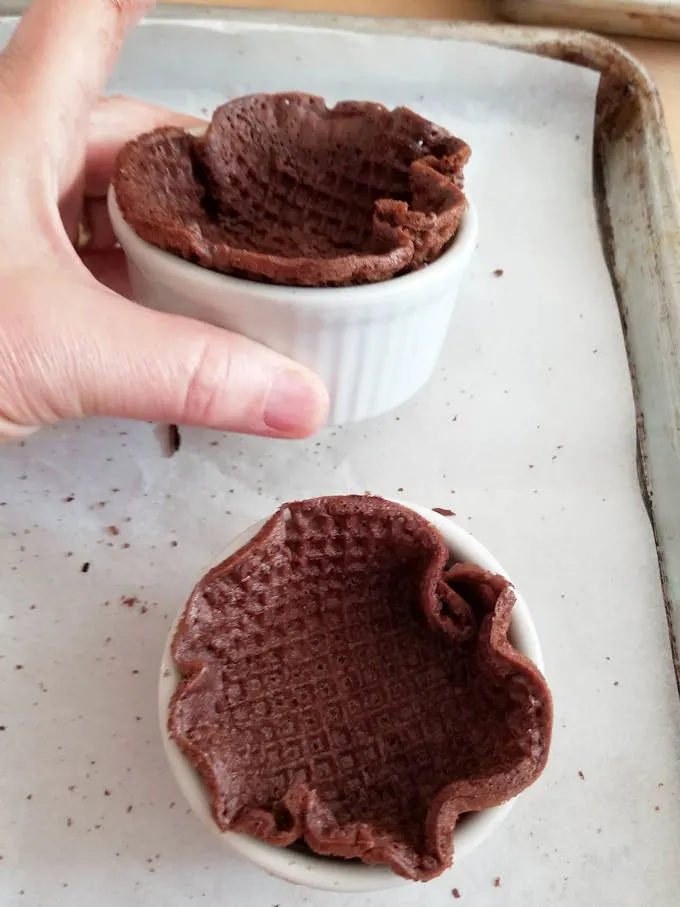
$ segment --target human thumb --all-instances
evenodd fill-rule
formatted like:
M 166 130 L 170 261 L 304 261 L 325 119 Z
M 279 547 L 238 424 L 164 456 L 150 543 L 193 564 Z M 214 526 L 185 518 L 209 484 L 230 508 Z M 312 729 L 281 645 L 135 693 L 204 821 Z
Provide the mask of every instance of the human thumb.
M 195 320 L 148 310 L 90 281 L 50 279 L 44 274 L 25 283 L 15 278 L 5 297 L 15 300 L 0 307 L 0 434 L 18 437 L 39 426 L 62 419 L 98 415 L 171 422 L 274 437 L 304 437 L 316 431 L 326 418 L 329 398 L 318 377 L 288 359 L 248 339 Z

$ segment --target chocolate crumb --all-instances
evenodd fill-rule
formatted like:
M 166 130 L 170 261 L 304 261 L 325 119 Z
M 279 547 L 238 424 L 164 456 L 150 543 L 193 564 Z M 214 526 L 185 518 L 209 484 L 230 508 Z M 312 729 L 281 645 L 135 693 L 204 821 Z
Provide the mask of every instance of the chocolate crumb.
M 169 451 L 168 456 L 172 456 L 179 451 L 181 444 L 181 437 L 179 429 L 176 424 L 168 424 L 168 449 Z
M 15 666 L 15 670 L 19 671 L 24 669 L 24 665 L 22 664 L 18 664 Z
M 84 562 L 81 567 L 81 571 L 82 573 L 86 573 L 89 571 L 90 567 L 90 562 Z
M 110 796 L 111 794 L 109 790 L 107 789 L 105 789 L 104 792 L 104 796 Z
M 178 546 L 178 542 L 175 540 L 173 540 L 169 542 L 170 547 L 176 547 Z
M 4 725 L 0 725 L 0 732 L 6 731 L 6 726 Z
M 148 608 L 146 605 L 142 605 L 140 608 L 140 612 L 141 614 L 145 614 L 148 612 Z
M 129 805 L 126 810 L 126 813 L 131 813 L 133 809 L 133 806 L 131 805 Z
M 453 898 L 456 899 L 460 899 L 461 895 L 458 888 L 454 888 L 452 891 Z
M 503 276 L 504 274 L 504 269 L 500 268 L 498 268 L 493 271 L 493 275 L 495 278 L 499 278 Z
M 69 503 L 73 501 L 74 499 L 74 495 L 70 495 L 62 499 L 64 503 Z
M 121 549 L 129 549 L 130 547 L 130 543 L 126 542 L 121 545 Z
M 118 527 L 114 525 L 110 525 L 106 527 L 106 531 L 109 535 L 116 536 L 120 534 L 120 531 Z
M 581 780 L 585 780 L 585 778 L 584 774 L 580 769 L 578 772 L 578 776 Z
M 432 510 L 437 513 L 443 516 L 447 517 L 451 517 L 456 516 L 455 512 L 447 508 L 433 507 Z
M 67 817 L 66 822 L 67 826 L 70 827 L 72 826 L 73 822 L 73 821 L 71 817 Z

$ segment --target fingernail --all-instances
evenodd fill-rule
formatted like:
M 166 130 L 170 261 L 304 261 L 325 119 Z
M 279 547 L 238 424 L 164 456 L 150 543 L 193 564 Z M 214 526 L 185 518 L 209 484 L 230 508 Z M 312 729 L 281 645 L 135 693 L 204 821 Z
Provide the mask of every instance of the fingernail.
M 275 377 L 266 399 L 263 419 L 268 428 L 281 433 L 290 435 L 307 434 L 319 427 L 323 419 L 327 404 L 323 387 L 319 381 L 306 373 L 292 370 L 282 370 Z

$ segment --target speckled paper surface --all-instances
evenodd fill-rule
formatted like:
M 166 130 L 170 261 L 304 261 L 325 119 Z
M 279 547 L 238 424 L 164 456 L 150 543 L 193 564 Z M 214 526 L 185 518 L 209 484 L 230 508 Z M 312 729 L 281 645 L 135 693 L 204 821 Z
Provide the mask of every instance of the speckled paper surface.
M 331 429 L 308 442 L 283 443 L 183 430 L 179 453 L 165 459 L 152 426 L 100 421 L 58 427 L 0 452 L 0 901 L 4 907 L 107 907 L 205 904 L 209 907 L 451 905 L 456 887 L 464 905 L 674 905 L 680 883 L 676 836 L 680 821 L 679 715 L 653 540 L 636 479 L 634 405 L 615 300 L 599 246 L 591 189 L 592 125 L 596 76 L 576 67 L 499 50 L 435 41 L 247 28 L 153 23 L 136 32 L 126 50 L 111 88 L 197 113 L 230 96 L 254 90 L 303 89 L 335 99 L 357 97 L 410 106 L 457 132 L 474 147 L 467 185 L 481 216 L 479 247 L 457 308 L 440 368 L 428 388 L 399 412 L 351 430 Z M 292 888 L 236 861 L 188 812 L 165 764 L 157 724 L 155 688 L 166 629 L 198 576 L 238 532 L 284 499 L 363 489 L 448 509 L 502 561 L 522 590 L 537 623 L 555 699 L 556 723 L 551 762 L 542 780 L 519 800 L 510 820 L 485 844 L 435 883 L 351 898 Z

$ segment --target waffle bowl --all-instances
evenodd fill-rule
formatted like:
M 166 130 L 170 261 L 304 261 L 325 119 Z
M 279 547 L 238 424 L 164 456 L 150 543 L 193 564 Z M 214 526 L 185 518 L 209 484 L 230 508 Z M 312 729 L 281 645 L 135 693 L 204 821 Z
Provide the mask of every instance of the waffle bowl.
M 341 684 L 355 683 L 351 666 L 332 667 L 342 651 L 321 641 L 310 611 L 299 628 L 297 648 L 289 639 L 286 644 L 295 666 L 306 653 L 294 702 L 276 716 L 277 691 L 274 684 L 267 692 L 266 742 L 259 741 L 247 756 L 247 774 L 251 778 L 259 772 L 258 758 L 271 751 L 277 770 L 269 780 L 289 797 L 277 801 L 277 808 L 268 810 L 261 790 L 255 796 L 253 809 L 242 809 L 243 785 L 237 780 L 230 793 L 215 783 L 216 775 L 201 758 L 199 737 L 178 733 L 177 721 L 187 699 L 195 695 L 221 709 L 225 702 L 210 691 L 210 671 L 204 650 L 199 655 L 192 623 L 200 611 L 206 619 L 206 602 L 215 600 L 209 586 L 222 568 L 217 568 L 196 588 L 186 612 L 183 608 L 168 639 L 161 672 L 160 713 L 166 751 L 172 768 L 187 798 L 199 816 L 233 848 L 271 873 L 291 881 L 332 890 L 356 891 L 386 888 L 404 882 L 400 876 L 423 880 L 436 876 L 449 865 L 454 841 L 457 860 L 483 840 L 508 813 L 514 796 L 537 777 L 546 761 L 551 727 L 551 698 L 535 664 L 541 665 L 540 648 L 526 607 L 518 595 L 514 604 L 500 601 L 506 595 L 516 596 L 495 560 L 474 540 L 448 520 L 432 512 L 373 499 L 326 499 L 337 516 L 344 503 L 377 501 L 378 509 L 394 508 L 388 549 L 399 548 L 400 525 L 426 532 L 419 541 L 445 551 L 443 557 L 478 565 L 467 569 L 481 575 L 486 569 L 493 572 L 500 591 L 487 654 L 495 664 L 494 672 L 510 670 L 514 692 L 507 700 L 496 687 L 490 701 L 500 702 L 518 729 L 519 713 L 510 703 L 522 700 L 536 709 L 534 726 L 522 729 L 524 756 L 515 749 L 513 758 L 485 775 L 484 784 L 469 778 L 450 778 L 461 752 L 459 740 L 466 739 L 480 743 L 476 759 L 489 743 L 488 722 L 468 720 L 464 736 L 460 726 L 447 726 L 445 713 L 431 713 L 431 703 L 446 700 L 453 687 L 442 688 L 442 677 L 437 664 L 441 650 L 429 647 L 433 634 L 452 634 L 469 652 L 470 626 L 454 599 L 439 614 L 429 613 L 430 642 L 427 629 L 401 626 L 407 637 L 377 626 L 384 615 L 363 613 L 364 621 L 332 631 L 333 640 L 374 626 L 373 645 L 379 640 L 379 648 L 362 659 L 368 675 L 388 648 L 387 638 L 412 661 L 393 673 L 388 686 L 395 697 L 400 688 L 411 688 L 407 695 L 420 697 L 416 710 L 398 709 L 403 719 L 399 727 L 366 726 L 364 718 L 390 711 L 389 702 L 369 704 L 372 695 L 385 699 L 385 683 L 361 693 L 359 700 L 368 704 L 360 721 L 347 716 L 348 700 L 340 702 L 341 718 L 334 714 Z M 321 766 L 328 764 L 328 752 L 313 751 L 313 744 L 324 738 L 323 730 L 306 726 L 313 703 L 311 719 L 327 724 L 325 745 L 328 749 L 329 732 L 339 735 L 330 748 L 336 765 L 345 764 L 343 803 L 335 801 L 329 811 L 305 790 L 290 783 L 295 777 L 296 746 L 311 747 L 312 758 Z M 413 808 L 422 835 L 401 817 L 396 825 L 407 832 L 396 838 L 386 827 L 372 828 L 366 818 L 366 793 L 381 790 L 381 807 L 389 812 L 398 804 L 410 803 L 410 795 L 426 795 L 428 810 Z M 254 576 L 245 556 L 274 528 L 274 519 L 254 527 L 232 545 L 245 571 L 236 583 L 251 582 Z M 367 541 L 364 533 L 361 559 L 338 553 L 353 589 L 358 581 Z M 304 693 L 306 687 L 319 682 L 319 666 L 334 678 L 335 691 L 329 698 L 321 687 L 310 696 Z M 266 653 L 257 653 L 258 677 L 240 678 L 247 685 L 267 677 Z M 322 800 L 329 792 L 322 775 L 306 778 Z M 271 546 L 263 564 L 275 571 L 281 567 Z M 334 537 L 328 525 L 313 531 L 317 539 Z M 239 746 L 248 746 L 248 726 L 238 730 Z M 238 776 L 233 752 L 226 770 L 232 780 Z M 383 540 L 369 552 L 373 563 L 384 549 Z M 215 625 L 210 632 L 211 646 L 219 645 L 219 630 Z M 311 568 L 323 571 L 323 557 L 313 556 Z M 426 585 L 435 582 L 433 568 L 425 567 Z M 258 703 L 250 702 L 242 716 L 257 713 Z M 381 778 L 380 771 L 389 762 L 392 778 Z M 383 865 L 370 865 L 347 858 L 356 857 Z M 324 622 L 333 623 L 332 609 L 324 614 Z M 369 758 L 371 748 L 380 750 L 379 759 Z M 401 766 L 392 787 L 384 781 L 394 782 L 394 765 Z M 369 814 L 375 814 L 376 800 L 368 804 Z M 300 512 L 293 511 L 290 520 L 300 522 Z M 233 670 L 229 673 L 236 687 L 240 681 Z M 393 620 L 393 630 L 399 631 L 401 618 Z M 412 772 L 420 765 L 415 789 Z M 194 673 L 199 662 L 208 673 Z M 380 599 L 377 586 L 371 595 L 376 602 Z M 363 822 L 357 822 L 356 809 L 363 812 Z M 334 599 L 328 587 L 323 601 Z M 182 717 L 185 732 L 192 724 Z M 247 652 L 247 638 L 238 643 Z M 525 684 L 524 692 L 517 686 L 518 678 Z M 439 747 L 439 756 L 433 756 L 432 746 Z M 328 555 L 328 542 L 319 549 Z M 171 717 L 172 733 L 168 731 L 168 713 Z M 422 850 L 413 845 L 427 841 Z M 339 740 L 349 733 L 352 741 Z M 431 769 L 441 756 L 439 768 Z M 398 658 L 390 663 L 399 668 Z M 527 684 L 532 694 L 526 699 Z M 266 620 L 259 611 L 258 621 Z
M 405 107 L 390 111 L 376 103 L 347 101 L 328 109 L 322 98 L 300 93 L 262 94 L 231 100 L 216 110 L 205 134 L 193 135 L 176 128 L 161 128 L 138 138 L 122 149 L 114 177 L 114 189 L 123 218 L 145 241 L 203 267 L 234 276 L 281 285 L 322 287 L 348 286 L 386 280 L 425 266 L 437 258 L 456 233 L 467 204 L 463 189 L 463 170 L 471 152 L 466 143 Z

